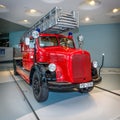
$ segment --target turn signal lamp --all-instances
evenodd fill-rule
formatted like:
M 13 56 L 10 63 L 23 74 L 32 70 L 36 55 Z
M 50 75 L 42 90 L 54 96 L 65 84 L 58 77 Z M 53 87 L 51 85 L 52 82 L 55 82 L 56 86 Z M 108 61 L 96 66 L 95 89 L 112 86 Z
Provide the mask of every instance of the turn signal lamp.
M 71 32 L 69 32 L 68 35 L 69 38 L 72 38 L 73 37 L 73 33 Z
M 35 30 L 38 31 L 40 34 L 40 29 L 38 28 Z

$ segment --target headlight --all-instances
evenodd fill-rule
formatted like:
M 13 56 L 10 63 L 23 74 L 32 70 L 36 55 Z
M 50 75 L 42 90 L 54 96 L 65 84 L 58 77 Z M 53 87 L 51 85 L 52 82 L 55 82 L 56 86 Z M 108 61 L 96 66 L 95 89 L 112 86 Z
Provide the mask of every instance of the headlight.
M 97 61 L 93 61 L 93 67 L 96 68 L 98 67 L 98 62 Z
M 32 37 L 35 38 L 35 39 L 39 37 L 39 32 L 37 31 L 33 31 L 32 33 Z
M 50 72 L 54 72 L 56 69 L 56 65 L 53 63 L 52 63 L 48 65 L 48 69 Z

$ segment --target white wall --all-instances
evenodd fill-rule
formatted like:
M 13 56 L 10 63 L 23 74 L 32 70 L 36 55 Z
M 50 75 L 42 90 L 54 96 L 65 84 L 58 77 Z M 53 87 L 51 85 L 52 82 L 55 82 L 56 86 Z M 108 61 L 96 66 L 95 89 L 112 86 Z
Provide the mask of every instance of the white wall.
M 13 48 L 11 47 L 0 47 L 0 51 L 2 49 L 3 50 L 4 49 L 5 50 L 5 54 L 0 54 L 0 62 L 11 61 L 13 60 Z

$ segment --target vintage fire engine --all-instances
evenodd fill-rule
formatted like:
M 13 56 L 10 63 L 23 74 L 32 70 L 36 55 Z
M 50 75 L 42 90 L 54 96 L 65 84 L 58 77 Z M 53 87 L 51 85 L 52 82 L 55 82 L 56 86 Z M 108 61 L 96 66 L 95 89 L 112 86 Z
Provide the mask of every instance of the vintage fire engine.
M 20 57 L 14 57 L 14 75 L 19 74 L 26 82 L 32 86 L 35 99 L 39 102 L 41 102 L 47 100 L 49 94 L 49 90 L 53 89 L 62 90 L 71 89 L 75 88 L 79 91 L 83 93 L 90 92 L 93 88 L 95 84 L 96 83 L 102 80 L 97 70 L 97 62 L 92 62 L 91 59 L 90 54 L 88 51 L 76 48 L 75 45 L 71 32 L 68 36 L 57 34 L 71 29 L 75 29 L 79 26 L 78 22 L 79 17 L 78 16 L 75 12 L 67 13 L 64 12 L 60 9 L 56 7 L 53 9 L 39 21 L 28 31 L 25 33 L 20 42 L 21 54 L 23 55 Z

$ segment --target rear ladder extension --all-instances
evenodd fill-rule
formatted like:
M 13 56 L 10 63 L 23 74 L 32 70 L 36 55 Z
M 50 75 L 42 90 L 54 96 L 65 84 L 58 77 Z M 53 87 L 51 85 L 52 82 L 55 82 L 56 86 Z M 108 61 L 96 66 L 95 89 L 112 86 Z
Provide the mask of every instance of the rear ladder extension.
M 32 34 L 32 30 L 33 31 L 39 28 L 40 30 L 40 32 L 49 33 L 61 33 L 71 29 L 74 29 L 79 27 L 79 13 L 75 11 L 71 11 L 70 13 L 63 12 L 62 9 L 61 9 L 57 7 L 54 8 L 43 17 L 35 24 L 24 34 L 24 36 L 28 36 Z

